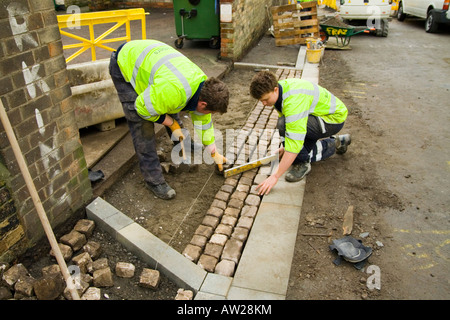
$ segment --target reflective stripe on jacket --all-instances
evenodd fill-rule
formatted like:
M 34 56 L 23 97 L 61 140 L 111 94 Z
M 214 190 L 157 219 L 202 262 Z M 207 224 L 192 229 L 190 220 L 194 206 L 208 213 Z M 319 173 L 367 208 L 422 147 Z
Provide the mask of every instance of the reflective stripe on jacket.
M 342 101 L 336 97 L 326 89 L 310 81 L 299 79 L 285 79 L 278 82 L 282 87 L 282 108 L 281 112 L 285 117 L 286 130 L 285 137 L 285 150 L 294 153 L 299 153 L 302 149 L 306 134 L 308 117 L 310 114 L 321 118 L 324 122 L 332 124 L 339 124 L 344 122 L 347 118 L 348 110 Z
M 163 115 L 177 113 L 181 111 L 198 89 L 200 84 L 207 79 L 206 74 L 194 63 L 175 49 L 162 42 L 154 40 L 135 40 L 125 44 L 119 52 L 117 61 L 124 79 L 132 85 L 138 95 L 135 104 L 136 111 L 143 119 L 155 122 Z M 214 142 L 213 127 L 210 114 L 202 114 L 197 112 L 187 111 L 191 114 L 192 122 L 202 122 L 202 131 L 196 130 L 202 140 L 203 144 L 208 145 Z

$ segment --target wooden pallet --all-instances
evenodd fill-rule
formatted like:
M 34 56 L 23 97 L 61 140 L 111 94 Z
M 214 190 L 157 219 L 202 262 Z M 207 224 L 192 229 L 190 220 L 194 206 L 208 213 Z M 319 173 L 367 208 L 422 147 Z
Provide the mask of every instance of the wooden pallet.
M 307 38 L 311 37 L 318 38 L 319 36 L 319 22 L 317 16 L 317 1 L 312 1 L 310 2 L 301 2 L 301 8 L 298 4 L 294 4 L 271 7 L 273 22 L 275 41 L 276 46 L 280 46 L 296 44 L 305 44 Z

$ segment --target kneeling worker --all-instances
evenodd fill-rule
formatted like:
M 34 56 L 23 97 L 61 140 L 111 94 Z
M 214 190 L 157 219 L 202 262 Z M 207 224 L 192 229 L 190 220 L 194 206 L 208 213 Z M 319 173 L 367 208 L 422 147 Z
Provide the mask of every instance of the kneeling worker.
M 125 114 L 139 162 L 141 172 L 148 188 L 158 197 L 162 199 L 173 199 L 177 193 L 168 185 L 163 176 L 156 149 L 154 122 L 165 125 L 170 131 L 174 140 L 181 141 L 185 138 L 179 123 L 177 114 L 181 111 L 189 112 L 194 128 L 219 168 L 227 161 L 222 155 L 218 153 L 215 146 L 214 130 L 211 113 L 226 113 L 229 99 L 229 92 L 227 86 L 221 81 L 215 78 L 208 78 L 201 69 L 185 56 L 170 46 L 162 42 L 154 40 L 133 40 L 122 45 L 112 53 L 110 61 L 110 73 Z
M 288 182 L 296 182 L 304 178 L 311 170 L 311 162 L 323 160 L 331 156 L 335 153 L 342 154 L 346 152 L 348 145 L 352 142 L 349 134 L 335 136 L 342 128 L 347 117 L 348 111 L 344 103 L 327 90 L 309 81 L 293 78 L 277 81 L 276 76 L 270 71 L 261 71 L 253 77 L 250 87 L 250 93 L 254 98 L 259 100 L 266 106 L 275 106 L 280 116 L 277 126 L 280 132 L 280 136 L 284 137 L 284 147 L 280 151 L 282 157 L 277 170 L 259 185 L 257 189 L 260 195 L 268 194 L 278 181 L 281 176 L 290 168 L 285 177 Z

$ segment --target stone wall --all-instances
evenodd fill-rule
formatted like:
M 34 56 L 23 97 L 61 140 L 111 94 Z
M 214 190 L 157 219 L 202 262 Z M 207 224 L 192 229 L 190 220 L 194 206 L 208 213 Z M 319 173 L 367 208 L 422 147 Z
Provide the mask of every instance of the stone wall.
M 0 5 L 0 96 L 48 218 L 53 228 L 60 226 L 79 213 L 92 196 L 92 190 L 88 176 L 88 171 L 72 106 L 70 102 L 71 92 L 53 0 L 32 1 L 24 0 L 3 0 Z M 44 232 L 32 200 L 3 127 L 0 124 L 0 191 L 1 195 L 0 212 L 0 261 L 8 262 L 44 238 Z

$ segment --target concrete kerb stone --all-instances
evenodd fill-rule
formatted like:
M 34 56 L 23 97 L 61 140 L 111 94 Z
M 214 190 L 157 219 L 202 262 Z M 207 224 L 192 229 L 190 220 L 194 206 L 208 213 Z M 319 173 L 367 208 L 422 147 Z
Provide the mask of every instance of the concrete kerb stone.
M 172 248 L 147 230 L 116 209 L 100 197 L 98 197 L 86 207 L 87 217 L 96 222 L 97 225 L 108 233 L 126 248 L 152 267 L 159 270 L 166 276 L 179 286 L 188 289 L 198 292 L 207 275 L 207 272 L 177 252 Z
M 285 299 L 292 260 L 306 179 L 298 183 L 285 183 L 282 177 L 276 187 L 269 195 L 263 197 L 249 233 L 247 242 L 242 251 L 240 260 L 233 277 L 208 272 L 175 250 L 99 197 L 86 207 L 88 218 L 95 221 L 98 226 L 109 233 L 129 250 L 151 266 L 158 270 L 179 286 L 194 291 L 196 295 L 194 300 L 218 300 L 222 299 L 237 300 L 270 299 Z M 305 61 L 302 78 L 318 83 L 318 65 L 309 63 Z M 279 228 L 273 228 L 273 221 L 281 218 L 284 222 L 277 224 Z M 281 203 L 284 207 L 282 216 L 279 212 Z M 285 226 L 290 230 L 283 230 Z M 275 259 L 272 254 L 278 255 Z M 279 251 L 283 246 L 285 250 Z

